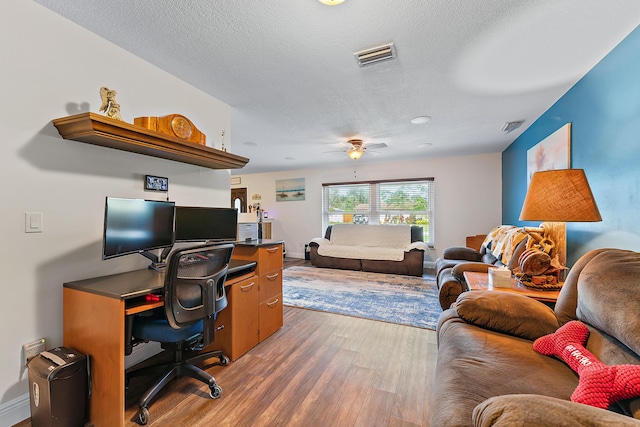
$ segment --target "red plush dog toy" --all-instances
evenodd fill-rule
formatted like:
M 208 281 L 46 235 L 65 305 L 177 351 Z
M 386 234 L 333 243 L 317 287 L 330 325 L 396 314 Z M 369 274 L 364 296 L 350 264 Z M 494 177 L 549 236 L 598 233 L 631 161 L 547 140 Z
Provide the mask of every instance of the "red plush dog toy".
M 579 376 L 579 384 L 571 396 L 571 401 L 606 409 L 613 403 L 619 400 L 640 396 L 640 365 L 624 365 L 606 366 L 584 347 L 589 334 L 586 325 L 578 321 L 570 321 L 558 329 L 555 333 L 541 337 L 534 342 L 533 347 L 535 351 L 548 356 L 560 356 Z

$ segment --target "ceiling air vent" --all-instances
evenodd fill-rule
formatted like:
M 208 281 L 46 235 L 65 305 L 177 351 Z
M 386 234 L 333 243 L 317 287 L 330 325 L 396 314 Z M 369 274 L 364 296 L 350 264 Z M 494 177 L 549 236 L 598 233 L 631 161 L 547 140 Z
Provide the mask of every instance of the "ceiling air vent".
M 360 67 L 364 67 L 370 65 L 380 62 L 395 59 L 396 57 L 396 52 L 393 42 L 388 44 L 369 49 L 354 53 Z
M 506 122 L 501 130 L 506 134 L 511 132 L 517 129 L 523 124 L 524 120 L 519 121 Z

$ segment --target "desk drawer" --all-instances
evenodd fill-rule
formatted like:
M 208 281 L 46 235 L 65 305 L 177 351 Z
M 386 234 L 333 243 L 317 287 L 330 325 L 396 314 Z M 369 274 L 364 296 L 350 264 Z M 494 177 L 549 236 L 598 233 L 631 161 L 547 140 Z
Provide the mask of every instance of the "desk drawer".
M 260 276 L 259 279 L 260 286 L 259 291 L 259 301 L 263 302 L 276 296 L 282 293 L 282 270 L 278 270 Z
M 279 245 L 273 245 L 261 247 L 258 252 L 257 273 L 261 275 L 277 270 L 281 270 L 282 268 L 283 262 L 282 245 L 278 244 Z
M 224 327 L 216 333 L 216 340 L 209 349 L 221 349 L 233 362 L 259 343 L 258 331 L 259 327 L 258 298 L 258 276 L 252 276 L 244 280 L 239 281 L 225 288 L 227 292 L 228 306 L 219 313 L 215 323 L 218 328 Z
M 260 318 L 260 323 L 259 338 L 261 342 L 266 338 L 274 333 L 283 326 L 283 316 L 282 293 L 260 304 L 259 312 Z

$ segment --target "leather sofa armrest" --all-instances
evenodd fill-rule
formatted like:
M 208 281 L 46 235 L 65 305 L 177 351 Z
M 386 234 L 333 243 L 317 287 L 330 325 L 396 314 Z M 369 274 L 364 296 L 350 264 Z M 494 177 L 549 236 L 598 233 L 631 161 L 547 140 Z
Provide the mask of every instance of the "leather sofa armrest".
M 468 323 L 487 329 L 533 341 L 542 336 L 555 332 L 560 326 L 553 310 L 541 302 L 522 295 L 496 291 L 471 291 L 460 294 L 455 303 L 455 307 L 459 317 Z
M 493 266 L 487 263 L 479 262 L 464 262 L 454 266 L 452 269 L 452 275 L 457 279 L 464 282 L 464 277 L 463 273 L 466 271 L 487 273 L 489 268 Z
M 430 253 L 430 250 L 427 244 L 422 241 L 415 241 L 408 245 L 404 248 L 405 252 L 412 250 L 421 250 L 428 254 Z
M 475 407 L 472 417 L 474 427 L 487 427 L 491 426 L 500 427 L 549 426 L 610 426 L 631 427 L 639 425 L 639 420 L 614 412 L 565 400 L 540 395 L 524 394 L 505 395 L 489 398 Z
M 471 261 L 476 262 L 480 262 L 482 257 L 480 253 L 474 249 L 465 247 L 450 247 L 443 250 L 442 257 L 446 259 L 461 260 Z
M 326 239 L 320 238 L 315 238 L 311 240 L 309 244 L 310 247 L 318 247 L 321 245 L 331 245 L 331 241 Z

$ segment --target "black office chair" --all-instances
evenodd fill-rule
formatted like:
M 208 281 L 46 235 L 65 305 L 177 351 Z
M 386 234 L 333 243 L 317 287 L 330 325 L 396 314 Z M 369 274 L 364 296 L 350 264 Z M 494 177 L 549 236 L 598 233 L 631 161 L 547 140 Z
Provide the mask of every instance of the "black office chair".
M 219 362 L 212 365 L 228 365 L 229 359 L 220 351 L 201 353 L 183 361 L 183 350 L 201 350 L 214 341 L 215 331 L 214 321 L 217 313 L 227 306 L 227 301 L 224 285 L 234 245 L 230 244 L 217 244 L 177 250 L 170 255 L 167 265 L 164 289 L 164 313 L 157 313 L 153 316 L 138 316 L 133 321 L 133 335 L 137 340 L 160 342 L 163 348 L 171 348 L 175 351 L 172 363 L 143 368 L 129 373 L 126 381 L 135 376 L 155 374 L 162 375 L 153 386 L 139 399 L 139 409 L 136 415 L 136 422 L 142 425 L 146 425 L 150 417 L 148 405 L 161 389 L 173 379 L 182 376 L 188 376 L 199 380 L 209 385 L 211 398 L 216 399 L 221 396 L 222 390 L 216 382 L 214 377 L 193 365 L 208 359 L 217 357 Z

